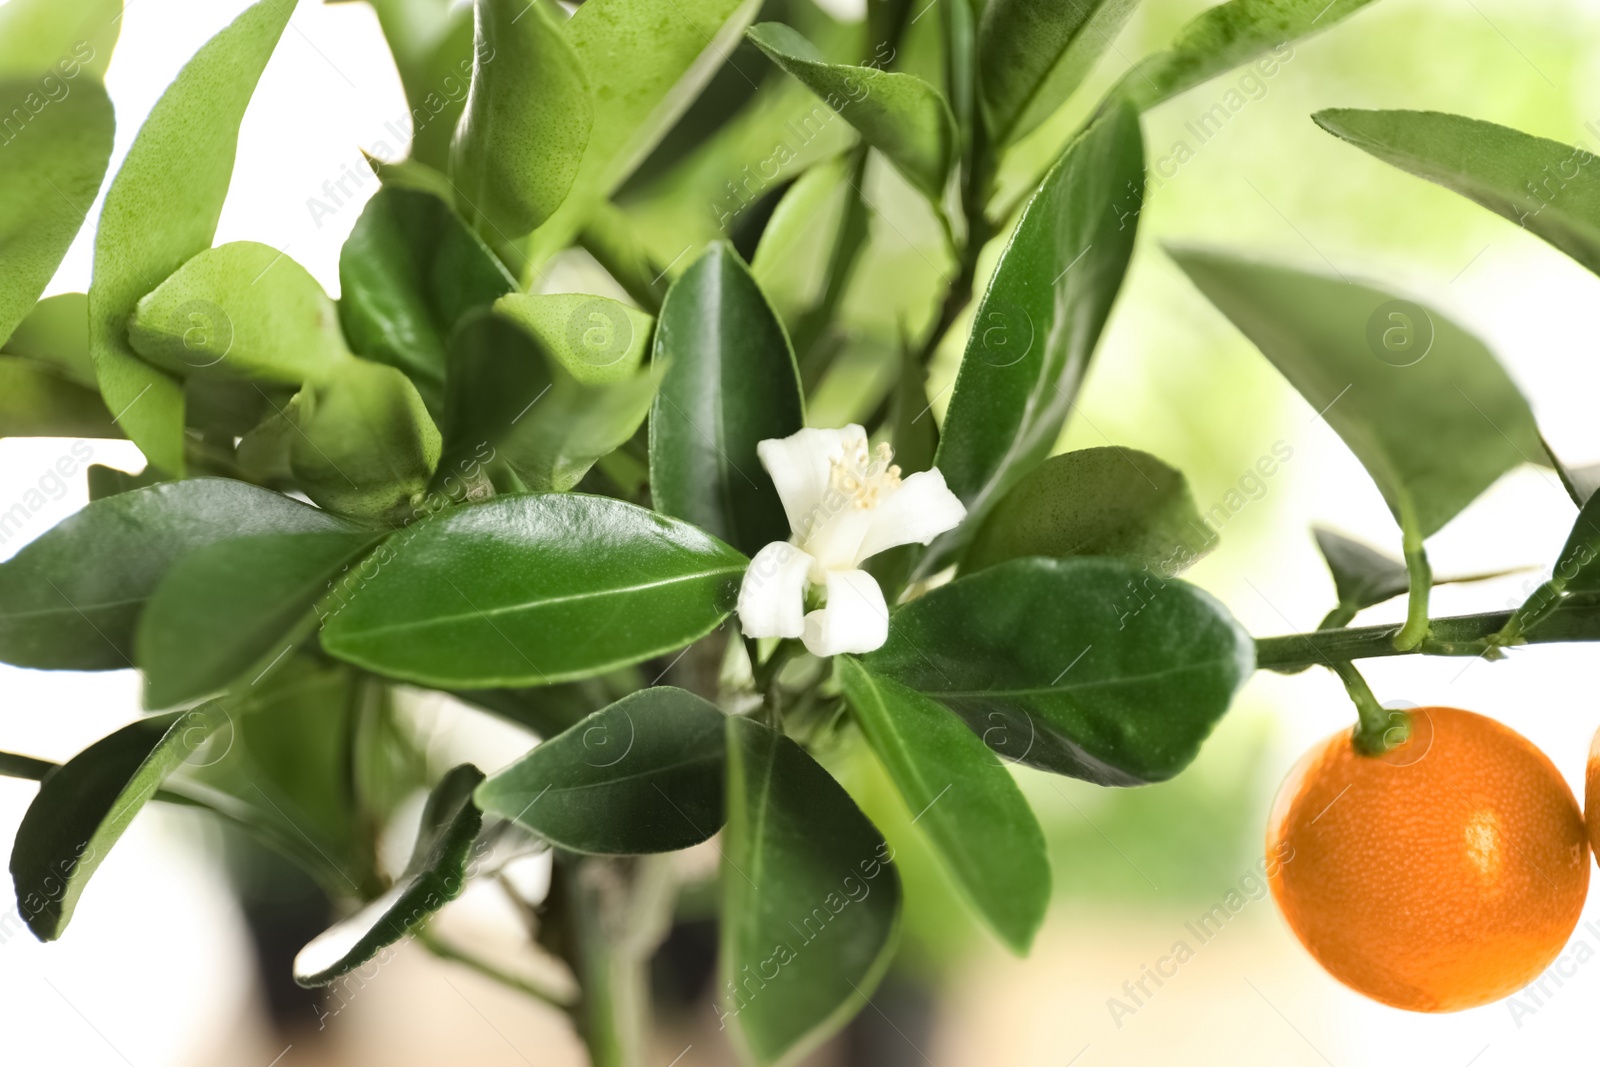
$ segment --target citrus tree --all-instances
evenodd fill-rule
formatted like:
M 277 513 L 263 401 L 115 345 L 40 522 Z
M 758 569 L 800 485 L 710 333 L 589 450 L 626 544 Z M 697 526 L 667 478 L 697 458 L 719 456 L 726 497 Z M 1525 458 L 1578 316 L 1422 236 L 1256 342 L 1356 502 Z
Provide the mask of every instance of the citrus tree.
M 60 765 L 0 752 L 0 772 L 41 781 L 10 855 L 19 909 L 37 938 L 61 937 L 97 867 L 147 802 L 196 804 L 300 864 L 347 912 L 295 959 L 296 981 L 325 987 L 407 938 L 471 961 L 426 927 L 433 912 L 530 849 L 554 853 L 528 948 L 567 963 L 571 989 L 501 977 L 570 1011 L 597 1064 L 641 1063 L 650 1010 L 644 970 L 673 907 L 670 853 L 710 842 L 721 856 L 719 1017 L 748 1062 L 791 1062 L 858 1012 L 891 962 L 902 896 L 894 852 L 826 766 L 848 745 L 871 749 L 970 910 L 1014 953 L 1027 953 L 1051 893 L 1044 837 L 1008 765 L 1129 788 L 1182 773 L 1254 670 L 1332 669 L 1351 692 L 1359 721 L 1286 790 L 1271 831 L 1275 892 L 1297 933 L 1338 977 L 1390 1003 L 1434 1011 L 1506 994 L 1554 958 L 1588 889 L 1588 841 L 1570 791 L 1522 740 L 1442 709 L 1405 714 L 1378 706 L 1351 661 L 1403 654 L 1498 657 L 1515 645 L 1600 638 L 1600 479 L 1550 456 L 1526 402 L 1485 344 L 1435 311 L 1378 287 L 1255 262 L 1234 249 L 1167 252 L 1338 432 L 1375 479 L 1403 532 L 1400 558 L 1321 532 L 1340 599 L 1316 633 L 1253 639 L 1215 598 L 1178 577 L 1216 538 L 1174 466 L 1125 447 L 1054 454 L 1133 255 L 1147 169 L 1140 114 L 1227 70 L 1272 64 L 1288 43 L 1350 17 L 1370 0 L 1231 0 L 1206 11 L 1092 102 L 1075 92 L 1135 7 L 1133 0 L 870 2 L 865 23 L 844 24 L 802 0 L 587 0 L 571 12 L 553 2 L 372 0 L 413 112 L 410 156 L 370 161 L 380 183 L 343 248 L 337 301 L 284 251 L 248 241 L 212 246 L 243 115 L 295 3 L 260 0 L 198 51 L 155 105 L 105 192 L 89 292 L 40 299 L 106 175 L 115 117 L 102 83 L 121 0 L 13 0 L 0 9 L 0 339 L 0 434 L 129 438 L 149 460 L 142 473 L 89 467 L 90 504 L 0 564 L 0 660 L 40 670 L 140 670 L 146 714 Z M 1334 136 L 1470 197 L 1600 271 L 1600 198 L 1589 153 L 1469 119 L 1432 113 L 1325 111 L 1314 118 Z M 1483 874 L 1450 898 L 1472 966 L 1457 974 L 1393 951 L 1407 926 L 1337 945 L 1338 908 L 1391 888 L 1356 885 L 1322 900 L 1342 872 L 1387 859 L 1316 824 L 1347 782 L 1391 806 L 1482 764 L 1437 850 Z M 1542 588 L 1516 611 L 1432 619 L 1426 540 L 1505 473 L 1524 462 L 1556 469 L 1580 514 Z M 499 770 L 429 767 L 395 697 L 402 687 L 436 690 L 529 728 L 543 741 Z M 851 320 L 843 299 L 882 228 L 884 195 L 940 234 L 941 262 L 905 279 L 907 315 L 887 334 Z M 628 191 L 671 165 L 714 177 L 695 243 L 670 260 L 630 213 Z M 846 361 L 877 368 L 841 427 L 807 420 L 820 383 Z M 409 863 L 387 868 L 376 844 L 407 794 L 429 790 Z M 1066 106 L 1086 116 L 1037 174 L 1013 150 Z M 615 282 L 603 293 L 557 291 L 550 265 L 586 255 Z M 1543 798 L 1502 814 L 1528 849 L 1510 851 L 1480 817 L 1532 781 Z M 948 403 L 926 391 L 928 362 L 946 347 L 962 351 Z M 1404 625 L 1348 628 L 1359 611 L 1405 595 Z M 1553 903 L 1528 872 L 1560 861 Z M 1527 906 L 1494 912 L 1506 885 Z

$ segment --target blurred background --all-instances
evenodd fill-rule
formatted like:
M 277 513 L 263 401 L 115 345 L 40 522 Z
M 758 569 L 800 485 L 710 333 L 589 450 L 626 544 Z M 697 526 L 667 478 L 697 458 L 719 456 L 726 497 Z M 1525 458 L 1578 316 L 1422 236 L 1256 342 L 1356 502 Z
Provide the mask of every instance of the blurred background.
M 1248 502 L 1222 526 L 1220 546 L 1190 572 L 1258 635 L 1313 629 L 1335 599 L 1309 530 L 1321 522 L 1398 555 L 1399 533 L 1373 484 L 1330 429 L 1185 281 L 1160 250 L 1163 243 L 1206 243 L 1385 285 L 1453 317 L 1486 338 L 1528 396 L 1555 452 L 1572 465 L 1600 460 L 1593 317 L 1600 281 L 1542 242 L 1451 193 L 1399 173 L 1316 129 L 1309 113 L 1332 106 L 1450 110 L 1600 151 L 1600 7 L 1577 0 L 1381 0 L 1325 35 L 1297 45 L 1272 77 L 1224 76 L 1153 111 L 1144 126 L 1152 173 L 1134 266 L 1062 448 L 1112 443 L 1145 449 L 1186 471 L 1203 512 L 1237 488 Z M 907 814 L 867 757 L 841 757 L 838 771 L 905 860 L 908 911 L 898 964 L 857 1023 L 812 1062 L 898 1065 L 1333 1064 L 1507 1065 L 1592 1055 L 1592 1004 L 1600 989 L 1600 893 L 1544 992 L 1437 1018 L 1392 1011 L 1342 988 L 1298 948 L 1259 880 L 1264 819 L 1277 783 L 1301 750 L 1354 718 L 1331 673 L 1255 677 L 1193 767 L 1173 783 L 1120 792 L 1020 770 L 1050 842 L 1057 902 L 1030 958 L 1016 961 L 971 922 L 918 845 Z M 266 883 L 255 900 L 236 894 L 221 863 L 222 841 L 200 816 L 154 806 L 138 821 L 93 881 L 64 940 L 40 946 L 14 917 L 0 921 L 0 1002 L 6 1005 L 5 1063 L 241 1066 L 583 1063 L 581 1048 L 561 1015 L 407 943 L 365 979 L 322 1001 L 282 987 L 289 957 L 316 928 L 295 930 L 297 885 Z M 288 252 L 338 295 L 338 249 L 376 186 L 359 150 L 397 159 L 405 150 L 406 101 L 370 8 L 304 0 L 271 62 L 244 123 L 233 185 L 216 241 L 262 240 Z M 1497 662 L 1395 658 L 1365 665 L 1380 701 L 1462 706 L 1500 718 L 1544 749 L 1580 794 L 1589 740 L 1600 720 L 1592 649 L 1541 645 Z M 1527 466 L 1510 474 L 1429 543 L 1436 574 L 1528 567 L 1501 580 L 1437 589 L 1434 614 L 1504 609 L 1521 602 L 1560 548 L 1574 511 L 1552 472 Z M 0 748 L 60 761 L 139 714 L 133 673 L 48 674 L 0 666 Z M 108 82 L 119 118 L 114 170 L 147 111 L 185 60 L 246 5 L 244 0 L 129 0 Z M 940 272 L 939 238 L 919 201 L 882 167 L 869 178 L 875 243 L 846 300 L 865 333 L 919 321 L 917 286 Z M 708 1000 L 713 937 L 692 893 L 656 973 L 664 1008 L 656 1060 L 664 1067 L 732 1063 Z M 729 174 L 659 151 L 621 195 L 661 261 L 718 233 L 716 201 Z M 0 511 L 37 489 L 47 502 L 0 549 L 4 559 L 87 501 L 83 480 L 53 474 L 58 458 L 138 469 L 143 460 L 123 441 L 0 440 Z M 529 735 L 433 694 L 407 705 L 439 761 L 469 757 L 491 772 L 527 748 Z M 1081 97 L 1091 102 L 1132 60 L 1163 44 L 1206 0 L 1145 0 Z M 754 164 L 767 156 L 747 112 L 805 101 L 743 53 L 734 59 L 762 84 L 743 113 L 719 117 L 722 159 Z M 823 384 L 811 417 L 837 425 L 882 377 L 869 353 Z M 1052 155 L 1088 104 L 1074 105 L 1028 140 L 1007 172 L 1018 183 Z M 440 922 L 518 936 L 492 899 L 469 892 Z M 48 292 L 83 291 L 89 282 L 95 210 Z M 569 256 L 540 282 L 554 291 L 610 286 L 588 260 Z M 8 843 L 36 786 L 0 778 L 0 834 Z M 1190 926 L 1233 892 L 1246 903 L 1202 943 Z M 927 392 L 941 414 L 958 350 L 938 360 Z M 1233 89 L 1246 103 L 1199 136 L 1195 123 Z M 1158 983 L 1146 976 L 1182 940 L 1194 955 Z M 1270 480 L 1248 474 L 1278 444 L 1293 453 Z M 756 264 L 782 307 L 786 263 Z M 716 856 L 684 854 L 685 877 L 709 874 Z M 1397 602 L 1369 611 L 1359 622 L 1399 619 Z M 832 0 L 836 18 L 860 18 L 846 0 Z

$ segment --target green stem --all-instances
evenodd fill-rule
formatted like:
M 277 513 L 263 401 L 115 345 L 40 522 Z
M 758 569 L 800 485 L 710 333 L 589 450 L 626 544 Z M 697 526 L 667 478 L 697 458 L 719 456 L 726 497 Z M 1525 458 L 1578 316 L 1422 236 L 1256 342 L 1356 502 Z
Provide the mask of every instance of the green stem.
M 425 928 L 419 935 L 419 941 L 431 953 L 438 958 L 460 964 L 498 983 L 565 1011 L 572 1007 L 573 999 L 571 995 L 544 988 L 518 976 L 512 974 L 464 950 L 449 944 L 441 939 L 429 929 Z
M 1392 625 L 1330 630 L 1256 639 L 1258 668 L 1290 673 L 1312 666 L 1345 661 L 1410 654 L 1442 656 L 1481 656 L 1495 647 L 1492 639 L 1511 619 L 1513 612 L 1495 612 L 1432 619 L 1426 639 L 1412 650 L 1396 647 L 1395 639 L 1401 627 Z M 1588 596 L 1568 596 L 1545 614 L 1538 628 L 1523 635 L 1522 640 L 1528 644 L 1600 641 L 1600 598 Z
M 1432 573 L 1421 538 L 1406 532 L 1405 537 L 1405 561 L 1409 579 L 1408 613 L 1406 622 L 1394 639 L 1395 647 L 1401 651 L 1414 651 L 1425 641 L 1429 633 L 1429 601 L 1433 582 Z
M 1506 647 L 1522 643 L 1527 633 L 1541 623 L 1560 607 L 1565 598 L 1566 579 L 1556 576 L 1543 584 L 1515 611 L 1500 630 L 1490 638 L 1490 643 L 1497 647 Z

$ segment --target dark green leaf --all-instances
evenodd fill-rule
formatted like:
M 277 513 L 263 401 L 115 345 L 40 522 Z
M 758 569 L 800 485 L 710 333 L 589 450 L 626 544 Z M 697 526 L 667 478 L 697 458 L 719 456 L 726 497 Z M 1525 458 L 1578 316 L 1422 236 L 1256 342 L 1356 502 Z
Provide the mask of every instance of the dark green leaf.
M 1431 536 L 1510 468 L 1546 456 L 1527 403 L 1486 345 L 1437 312 L 1366 286 L 1201 251 L 1174 251 L 1173 256 L 1198 287 L 1268 358 L 1355 453 L 1379 487 L 1410 541 Z
M 151 462 L 174 476 L 184 473 L 184 398 L 180 382 L 141 360 L 127 341 L 127 326 L 138 300 L 212 242 L 233 169 L 239 124 L 256 84 L 294 8 L 278 0 L 260 0 L 200 49 L 153 107 L 108 190 L 96 234 L 94 272 L 89 294 L 91 348 L 102 394 L 118 423 Z
M 641 854 L 674 851 L 701 843 L 722 827 L 724 816 L 725 715 L 714 705 L 681 689 L 658 687 L 638 691 L 586 718 L 558 736 L 544 742 L 479 787 L 474 799 L 485 812 L 513 820 L 559 847 L 585 853 Z
M 484 504 L 454 509 L 418 524 L 380 552 L 384 566 L 337 608 L 323 631 L 323 646 L 335 655 L 381 673 L 437 687 L 485 688 L 554 682 L 591 675 L 682 647 L 714 629 L 732 609 L 747 559 L 697 529 L 616 500 L 573 494 L 532 494 L 497 498 Z
M 1409 587 L 1409 578 L 1404 564 L 1381 553 L 1364 544 L 1325 528 L 1318 527 L 1313 530 L 1318 547 L 1326 562 L 1333 579 L 1341 606 L 1361 610 L 1405 593 Z
M 219 692 L 238 679 L 249 681 L 275 664 L 310 633 L 317 621 L 312 606 L 329 591 L 341 569 L 372 544 L 377 535 L 363 532 L 322 532 L 245 536 L 204 546 L 181 558 L 166 574 L 139 620 L 135 638 L 135 660 L 145 676 L 145 706 L 152 708 L 168 708 Z
M 934 87 L 914 75 L 846 64 L 830 63 L 810 41 L 783 23 L 763 23 L 750 28 L 746 33 L 775 64 L 804 84 L 855 127 L 867 143 L 878 150 L 918 189 L 939 207 L 955 151 L 956 131 L 948 104 Z
M 427 193 L 387 184 L 369 201 L 340 253 L 340 319 L 351 348 L 362 356 L 397 367 L 410 377 L 432 412 L 442 408 L 446 364 L 446 342 L 457 323 L 471 309 L 488 305 L 516 288 L 516 283 L 488 248 L 441 199 Z
M 422 925 L 430 915 L 460 895 L 470 874 L 469 864 L 473 843 L 482 825 L 482 813 L 472 804 L 473 791 L 484 779 L 483 773 L 471 764 L 462 764 L 449 771 L 429 795 L 410 861 L 392 889 L 307 943 L 294 958 L 294 981 L 307 988 L 322 986 L 373 958 L 378 952 Z
M 467 315 L 449 339 L 446 391 L 441 425 L 443 444 L 439 471 L 453 471 L 470 456 L 492 455 L 502 441 L 554 385 L 553 360 L 541 340 L 508 317 L 485 309 Z
M 935 463 L 969 511 L 968 521 L 935 543 L 925 567 L 949 561 L 1009 490 L 1052 449 L 1075 398 L 1131 257 L 1142 195 L 1144 161 L 1138 114 L 1121 104 L 1096 120 L 1066 151 L 1027 206 L 979 306 L 942 429 Z
M 890 962 L 901 900 L 900 882 L 889 846 L 838 783 L 795 742 L 754 721 L 735 717 L 727 720 L 728 822 L 723 848 L 720 966 L 724 987 L 721 1022 L 729 1021 L 752 1062 L 763 1065 L 794 1062 L 826 1039 L 864 1006 Z
M 749 554 L 789 536 L 788 522 L 773 483 L 760 464 L 755 447 L 762 439 L 787 437 L 803 427 L 803 408 L 798 373 L 785 331 L 747 269 L 729 245 L 718 242 L 684 272 L 670 289 L 657 326 L 655 360 L 669 364 L 650 418 L 650 462 L 653 499 L 658 511 L 692 522 Z
M 0 115 L 6 118 L 0 132 L 6 160 L 0 170 L 0 343 L 24 320 L 59 266 L 94 201 L 108 165 L 115 125 L 111 100 L 95 77 L 81 75 L 74 85 L 54 76 L 8 78 L 0 71 Z
M 1131 15 L 1138 0 L 1078 0 L 1065 4 L 1044 0 L 989 0 L 982 12 L 977 33 L 977 62 L 984 119 L 992 140 L 999 145 L 1017 139 L 1047 119 L 1081 83 Z
M 87 470 L 88 496 L 91 502 L 154 484 L 163 480 L 158 469 L 147 465 L 145 469 L 137 474 L 100 464 L 91 464 Z
M 1106 785 L 1133 785 L 1169 779 L 1188 765 L 1253 668 L 1254 643 L 1220 603 L 1196 587 L 1120 561 L 1090 558 L 1054 560 L 1013 560 L 939 588 L 893 612 L 887 644 L 862 660 L 870 671 L 928 694 L 960 714 L 989 745 L 1007 759 Z
M 1590 151 L 1483 121 L 1438 112 L 1326 110 L 1312 116 L 1320 127 L 1390 164 L 1455 191 L 1546 240 L 1590 270 L 1600 274 L 1600 182 L 1594 174 L 1600 162 Z
M 615 693 L 604 677 L 593 677 L 572 682 L 533 687 L 457 690 L 451 694 L 465 702 L 494 713 L 527 728 L 543 739 L 553 738 L 614 699 Z
M 89 389 L 98 389 L 88 339 L 88 300 L 85 293 L 66 293 L 46 298 L 36 304 L 0 349 L 6 354 L 22 356 L 47 364 L 74 383 Z
M 1142 110 L 1153 106 L 1271 50 L 1279 60 L 1288 58 L 1277 46 L 1328 29 L 1373 1 L 1369 0 L 1229 0 L 1202 13 L 1182 29 L 1170 49 L 1145 58 L 1124 77 L 1118 88 Z
M 86 885 L 131 822 L 171 772 L 200 746 L 216 724 L 217 716 L 206 708 L 138 720 L 93 744 L 46 777 L 17 831 L 10 862 L 20 913 L 41 942 L 60 938 Z
M 255 242 L 234 242 L 200 252 L 139 301 L 129 325 L 129 344 L 147 362 L 177 377 L 204 376 L 295 386 L 327 376 L 349 358 L 334 305 L 313 277 L 299 264 L 277 249 Z
M 573 185 L 589 139 L 593 116 L 587 77 L 572 44 L 543 5 L 516 0 L 477 0 L 475 57 L 472 85 L 450 152 L 449 172 L 461 211 L 488 238 L 507 242 L 533 231 L 561 206 Z
M 58 374 L 53 367 L 24 357 L 0 356 L 0 436 L 117 438 L 122 436 L 96 391 L 77 384 Z
M 1169 578 L 1205 554 L 1215 544 L 1215 535 L 1199 513 L 1184 475 L 1148 453 L 1117 447 L 1100 447 L 1050 457 L 1030 472 L 1001 500 L 975 538 L 963 564 L 967 572 L 1025 556 L 1111 556 L 1156 569 Z
M 421 500 L 440 458 L 441 439 L 415 387 L 398 369 L 380 364 L 351 357 L 299 393 L 289 414 L 298 432 L 290 437 L 289 463 L 300 488 L 317 504 L 337 513 L 367 519 L 404 519 Z
M 840 680 L 871 747 L 883 763 L 916 822 L 929 839 L 947 874 L 1012 952 L 1025 956 L 1045 915 L 1051 892 L 1051 874 L 1043 833 L 1015 780 L 990 749 L 954 714 L 930 698 L 886 678 L 871 676 L 852 656 L 837 659 Z
M 145 603 L 176 561 L 202 546 L 225 539 L 264 533 L 330 532 L 350 529 L 340 520 L 271 491 L 226 479 L 200 479 L 149 486 L 97 501 L 50 530 L 0 566 L 0 659 L 14 665 L 48 669 L 102 670 L 131 667 L 136 620 Z

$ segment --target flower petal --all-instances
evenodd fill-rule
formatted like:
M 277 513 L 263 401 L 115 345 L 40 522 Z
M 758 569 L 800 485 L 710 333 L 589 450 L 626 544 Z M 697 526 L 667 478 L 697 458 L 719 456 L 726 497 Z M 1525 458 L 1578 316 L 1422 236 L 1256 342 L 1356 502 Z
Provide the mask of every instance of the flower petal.
M 937 535 L 956 527 L 966 516 L 965 505 L 948 489 L 943 474 L 935 468 L 910 475 L 872 511 L 873 521 L 860 542 L 858 560 L 863 560 L 890 548 L 911 543 L 929 544 Z
M 773 637 L 794 638 L 804 634 L 804 596 L 807 574 L 813 562 L 811 557 L 788 542 L 772 542 L 757 552 L 745 574 L 736 604 L 743 635 L 753 638 Z
M 827 605 L 805 615 L 803 640 L 808 651 L 819 657 L 850 653 L 866 653 L 883 646 L 888 634 L 888 610 L 881 588 L 871 575 L 862 570 L 830 571 L 826 577 Z
M 818 511 L 829 485 L 830 461 L 843 455 L 847 443 L 865 439 L 864 431 L 860 425 L 851 425 L 838 429 L 803 429 L 786 438 L 762 440 L 757 446 L 758 456 L 775 484 L 792 530 L 805 536 L 819 520 Z

